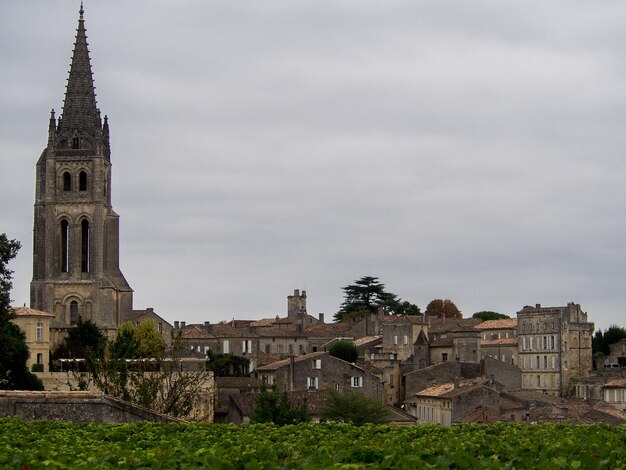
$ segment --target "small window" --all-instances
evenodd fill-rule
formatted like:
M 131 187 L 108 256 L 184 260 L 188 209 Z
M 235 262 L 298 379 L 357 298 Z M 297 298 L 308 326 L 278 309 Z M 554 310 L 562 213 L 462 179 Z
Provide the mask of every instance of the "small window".
M 80 149 L 80 138 L 78 137 L 73 137 L 72 140 L 72 149 Z
M 63 179 L 63 191 L 71 191 L 72 189 L 72 178 L 70 173 L 66 171 L 67 172 L 64 172 L 62 177 Z
M 317 389 L 319 384 L 318 377 L 308 377 L 307 381 L 309 390 L 310 389 Z
M 230 347 L 229 340 L 224 340 L 223 343 L 223 354 L 229 354 L 230 352 Z
M 394 345 L 397 345 L 398 343 L 398 336 L 396 335 L 394 335 Z
M 321 359 L 315 359 L 312 361 L 313 367 L 313 369 L 321 369 L 321 365 L 322 363 Z
M 403 342 L 404 340 L 404 345 L 408 345 L 408 335 L 404 335 Z
M 87 174 L 84 170 L 79 173 L 79 191 L 87 191 Z
M 36 325 L 36 342 L 43 342 L 43 324 L 40 322 L 39 321 Z
M 243 340 L 242 343 L 242 352 L 248 354 L 252 353 L 252 344 L 251 340 Z
M 38 353 L 37 356 L 37 364 L 43 364 L 43 353 Z
M 447 362 L 448 360 L 448 354 L 446 353 L 442 353 L 442 362 Z
M 358 376 L 356 377 L 352 377 L 352 387 L 355 388 L 361 388 L 363 385 L 363 381 L 362 377 Z

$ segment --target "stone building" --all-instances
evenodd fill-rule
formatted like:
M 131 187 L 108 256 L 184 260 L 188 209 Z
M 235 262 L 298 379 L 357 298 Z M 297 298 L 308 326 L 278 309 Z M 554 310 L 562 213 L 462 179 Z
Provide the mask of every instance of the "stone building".
M 102 329 L 112 330 L 132 317 L 133 291 L 119 268 L 119 217 L 111 207 L 112 171 L 108 121 L 106 116 L 102 119 L 96 100 L 82 7 L 70 67 L 62 113 L 57 120 L 54 110 L 50 114 L 47 144 L 37 162 L 34 213 L 33 268 L 30 303 L 32 308 L 53 313 L 52 326 L 56 334 L 76 324 L 80 318 L 93 321 Z
M 572 392 L 572 378 L 588 376 L 592 368 L 592 336 L 595 325 L 587 321 L 587 313 L 583 312 L 579 304 L 569 303 L 563 307 L 541 307 L 540 303 L 534 307 L 526 306 L 517 314 L 518 324 L 518 359 L 522 374 L 522 389 L 542 391 L 559 396 L 569 396 Z
M 256 372 L 259 379 L 268 385 L 275 385 L 280 390 L 292 391 L 334 389 L 338 391 L 347 390 L 358 391 L 382 403 L 383 397 L 383 382 L 377 375 L 356 364 L 352 364 L 323 352 L 319 352 L 300 356 L 294 357 L 259 367 Z
M 49 368 L 50 342 L 50 324 L 54 316 L 49 313 L 25 307 L 13 307 L 16 316 L 12 321 L 22 329 L 26 336 L 26 343 L 29 349 L 30 354 L 27 363 L 28 369 L 39 372 L 48 372 Z
M 489 320 L 476 325 L 475 328 L 481 332 L 481 359 L 489 357 L 517 366 L 518 343 L 517 345 L 517 319 L 500 319 L 498 320 Z

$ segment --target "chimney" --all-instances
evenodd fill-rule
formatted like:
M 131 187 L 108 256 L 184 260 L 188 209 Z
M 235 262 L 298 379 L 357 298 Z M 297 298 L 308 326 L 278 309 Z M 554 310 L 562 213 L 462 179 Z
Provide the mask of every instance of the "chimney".
M 185 320 L 180 322 L 180 326 L 183 330 L 185 328 L 186 324 Z
M 541 304 L 539 303 L 538 302 L 535 306 L 535 308 L 539 309 L 540 307 L 541 309 Z
M 453 381 L 453 385 L 455 389 L 461 388 L 460 387 L 460 381 L 459 377 L 454 377 Z
M 210 325 L 210 321 L 205 321 L 204 323 L 205 327 L 209 327 Z
M 179 329 L 179 321 L 174 321 L 174 329 Z
M 324 323 L 325 316 L 324 313 L 319 313 L 319 321 L 322 323 Z
M 153 313 L 154 311 L 155 310 L 151 307 L 147 307 L 149 308 L 146 308 L 146 312 L 149 313 Z

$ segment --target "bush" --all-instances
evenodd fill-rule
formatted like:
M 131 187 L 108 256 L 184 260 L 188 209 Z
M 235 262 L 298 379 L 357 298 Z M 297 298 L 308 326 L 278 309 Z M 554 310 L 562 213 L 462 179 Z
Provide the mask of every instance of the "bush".
M 357 348 L 353 342 L 348 340 L 339 340 L 334 342 L 329 346 L 328 351 L 330 355 L 351 363 L 355 363 L 358 357 L 358 352 Z
M 31 369 L 33 373 L 34 372 L 43 372 L 44 370 L 44 366 L 45 365 L 36 363 L 34 364 L 33 364 Z

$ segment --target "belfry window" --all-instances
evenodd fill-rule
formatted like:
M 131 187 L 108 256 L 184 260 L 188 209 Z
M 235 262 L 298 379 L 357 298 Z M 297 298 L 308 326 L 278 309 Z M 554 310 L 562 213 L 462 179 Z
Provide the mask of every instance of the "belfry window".
M 70 322 L 73 326 L 74 325 L 78 324 L 79 316 L 78 302 L 74 300 L 70 304 Z
M 88 220 L 83 220 L 81 223 L 81 272 L 89 272 L 89 233 L 90 229 Z
M 71 191 L 72 189 L 72 178 L 70 173 L 68 172 L 64 172 L 62 177 L 63 179 L 63 191 Z
M 69 268 L 69 224 L 67 220 L 63 220 L 61 223 L 61 260 L 61 272 L 68 272 Z
M 73 137 L 72 140 L 72 149 L 80 149 L 80 138 L 78 137 Z
M 87 191 L 87 174 L 85 171 L 81 171 L 79 175 L 79 191 Z

